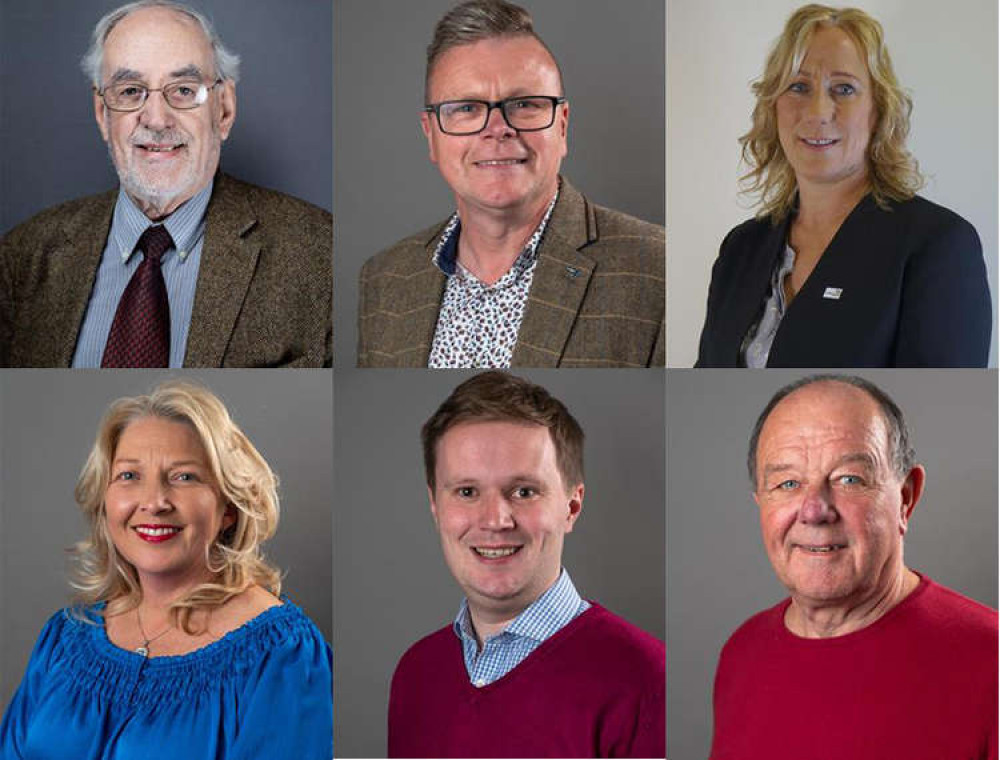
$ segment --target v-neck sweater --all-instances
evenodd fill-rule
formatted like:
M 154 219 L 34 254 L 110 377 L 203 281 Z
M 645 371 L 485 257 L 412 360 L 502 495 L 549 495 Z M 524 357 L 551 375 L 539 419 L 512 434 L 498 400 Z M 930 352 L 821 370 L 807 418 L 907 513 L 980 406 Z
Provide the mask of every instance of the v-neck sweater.
M 402 657 L 393 676 L 389 708 L 389 757 L 665 757 L 665 648 L 662 642 L 595 603 L 592 607 L 559 630 L 507 675 L 479 689 L 470 683 L 464 663 L 461 644 L 450 624 L 416 643 Z

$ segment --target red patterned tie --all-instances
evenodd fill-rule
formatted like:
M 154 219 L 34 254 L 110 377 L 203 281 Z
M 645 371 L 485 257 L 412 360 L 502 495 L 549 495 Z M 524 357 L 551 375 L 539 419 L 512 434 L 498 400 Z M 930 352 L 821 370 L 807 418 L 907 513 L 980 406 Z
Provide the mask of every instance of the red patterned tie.
M 115 314 L 100 366 L 107 368 L 126 367 L 167 367 L 169 363 L 170 341 L 169 305 L 165 283 L 161 268 L 161 257 L 173 244 L 171 236 L 162 225 L 148 227 L 135 246 L 143 252 L 144 258 L 125 289 Z

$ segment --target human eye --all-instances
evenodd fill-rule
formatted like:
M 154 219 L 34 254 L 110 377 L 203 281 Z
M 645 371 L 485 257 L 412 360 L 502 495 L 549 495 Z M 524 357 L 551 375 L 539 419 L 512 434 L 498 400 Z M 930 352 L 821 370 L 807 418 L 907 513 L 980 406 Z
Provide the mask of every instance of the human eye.
M 845 486 L 856 486 L 863 485 L 865 481 L 860 475 L 854 474 L 842 474 L 836 477 L 836 483 Z
M 174 473 L 173 480 L 180 482 L 196 482 L 200 480 L 196 473 L 188 471 Z
M 809 88 L 808 84 L 803 81 L 794 81 L 788 86 L 787 91 L 792 93 L 799 94 L 804 94 L 808 92 Z
M 138 476 L 136 472 L 132 470 L 124 469 L 115 473 L 113 480 L 120 482 L 127 482 L 136 480 Z
M 538 495 L 539 491 L 536 487 L 528 485 L 521 485 L 514 488 L 512 492 L 512 497 L 517 500 L 526 500 L 531 499 Z
M 455 495 L 459 498 L 465 500 L 473 499 L 477 494 L 476 488 L 472 486 L 460 486 L 455 489 Z
M 145 95 L 147 88 L 140 83 L 128 82 L 117 84 L 111 88 L 112 95 L 118 100 L 131 102 L 141 100 Z
M 793 491 L 800 485 L 799 481 L 792 479 L 786 479 L 775 484 L 775 490 L 780 491 Z
M 849 83 L 840 83 L 832 86 L 832 93 L 836 96 L 849 96 L 855 94 L 856 90 L 855 86 Z

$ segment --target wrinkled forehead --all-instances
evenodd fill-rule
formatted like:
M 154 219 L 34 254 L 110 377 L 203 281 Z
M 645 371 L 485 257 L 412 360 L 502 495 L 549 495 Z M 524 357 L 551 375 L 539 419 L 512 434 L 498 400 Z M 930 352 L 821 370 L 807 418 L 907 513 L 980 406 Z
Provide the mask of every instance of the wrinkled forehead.
M 757 450 L 758 466 L 769 455 L 781 449 L 794 448 L 807 453 L 820 448 L 835 445 L 870 451 L 879 460 L 888 461 L 889 436 L 886 421 L 877 402 L 861 389 L 838 382 L 820 382 L 793 391 L 776 405 L 763 425 Z
M 148 78 L 159 76 L 178 76 L 186 74 L 199 74 L 208 78 L 214 70 L 211 44 L 197 20 L 182 12 L 167 7 L 151 7 L 137 10 L 121 19 L 108 33 L 103 47 L 102 77 L 106 80 L 111 77 L 120 78 L 123 73 Z

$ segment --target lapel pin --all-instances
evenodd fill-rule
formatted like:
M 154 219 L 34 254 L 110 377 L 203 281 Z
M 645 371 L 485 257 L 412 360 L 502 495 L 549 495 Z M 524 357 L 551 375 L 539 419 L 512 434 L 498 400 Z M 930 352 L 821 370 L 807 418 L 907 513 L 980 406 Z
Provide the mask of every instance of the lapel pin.
M 575 278 L 581 275 L 581 270 L 571 266 L 565 266 L 568 277 Z
M 826 287 L 823 294 L 823 299 L 839 300 L 842 294 L 843 290 L 842 288 L 832 287 Z

